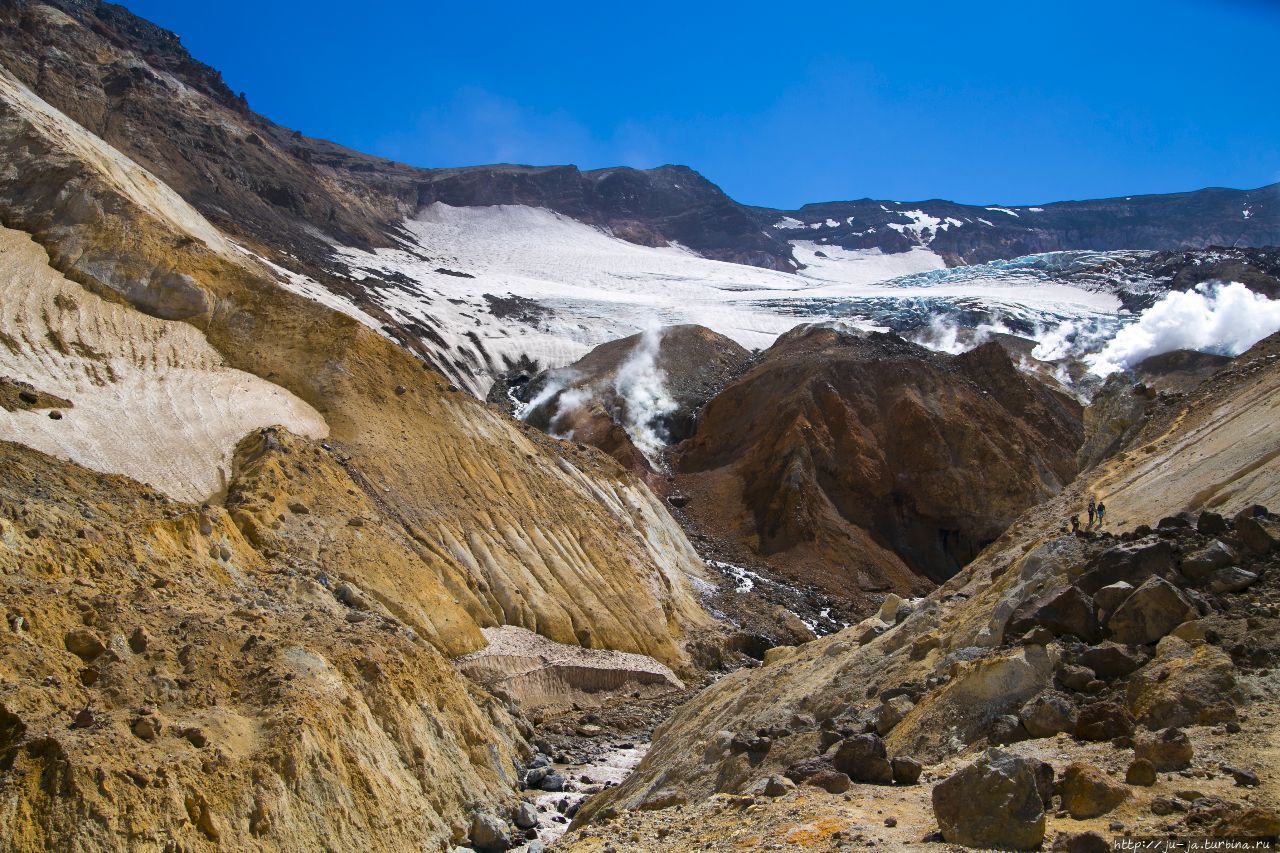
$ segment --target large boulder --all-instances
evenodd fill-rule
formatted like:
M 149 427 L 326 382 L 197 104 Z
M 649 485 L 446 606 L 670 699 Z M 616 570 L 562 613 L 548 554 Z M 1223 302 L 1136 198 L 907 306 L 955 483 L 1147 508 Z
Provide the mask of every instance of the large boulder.
M 893 783 L 893 773 L 884 742 L 875 734 L 864 734 L 846 739 L 840 744 L 832 758 L 832 764 L 835 769 L 848 775 L 852 780 L 863 783 L 887 785 Z
M 1108 621 L 1107 628 L 1113 638 L 1118 642 L 1130 645 L 1142 645 L 1156 642 L 1182 623 L 1195 618 L 1198 614 L 1194 605 L 1177 587 L 1158 576 L 1149 578 L 1120 605 Z
M 1157 536 L 1148 536 L 1135 541 L 1114 546 L 1102 552 L 1086 566 L 1086 570 L 1076 582 L 1082 591 L 1091 595 L 1102 588 L 1121 581 L 1137 586 L 1153 576 L 1167 577 L 1174 572 L 1176 565 L 1176 553 L 1172 544 Z
M 477 813 L 473 818 L 470 834 L 470 840 L 473 847 L 482 853 L 502 853 L 510 848 L 511 842 L 507 824 L 498 818 L 488 814 Z
M 1019 714 L 1023 727 L 1034 738 L 1051 737 L 1059 733 L 1072 731 L 1075 726 L 1075 710 L 1072 704 L 1064 695 L 1054 692 L 1049 692 L 1037 697 L 1024 705 Z
M 1036 762 L 994 748 L 988 750 L 976 761 L 962 768 L 935 786 L 932 793 L 933 809 L 944 839 L 949 843 L 982 849 L 1033 850 L 1039 848 L 1045 836 L 1046 817 L 1036 778 Z
M 1036 626 L 1044 627 L 1058 636 L 1069 635 L 1091 642 L 1099 638 L 1100 630 L 1093 600 L 1075 586 L 1064 586 L 1025 604 L 1016 611 L 1010 621 L 1008 630 L 1015 634 L 1022 634 Z
M 1219 709 L 1225 702 L 1229 708 L 1237 690 L 1234 664 L 1229 655 L 1216 646 L 1202 643 L 1194 646 L 1176 637 L 1167 637 L 1158 645 L 1156 657 L 1145 667 L 1131 676 L 1126 689 L 1126 704 L 1138 721 L 1151 729 L 1221 722 Z
M 1238 557 L 1229 546 L 1220 540 L 1216 539 L 1207 545 L 1184 557 L 1181 564 L 1181 571 L 1184 576 L 1194 583 L 1200 583 L 1218 570 L 1233 564 Z
M 1136 587 L 1125 581 L 1117 581 L 1098 590 L 1093 597 L 1100 619 L 1105 619 L 1107 615 L 1114 612 L 1132 593 Z
M 1119 737 L 1131 736 L 1135 728 L 1135 718 L 1126 708 L 1113 702 L 1096 702 L 1081 709 L 1077 716 L 1074 733 L 1077 738 L 1088 741 L 1107 741 Z
M 1125 785 L 1111 779 L 1096 767 L 1081 763 L 1073 763 L 1066 769 L 1061 787 L 1063 807 L 1076 819 L 1086 819 L 1100 816 L 1112 810 L 1129 797 L 1129 792 Z
M 1253 506 L 1239 512 L 1234 520 L 1237 534 L 1249 550 L 1258 555 L 1265 555 L 1275 550 L 1280 550 L 1280 524 L 1264 507 Z

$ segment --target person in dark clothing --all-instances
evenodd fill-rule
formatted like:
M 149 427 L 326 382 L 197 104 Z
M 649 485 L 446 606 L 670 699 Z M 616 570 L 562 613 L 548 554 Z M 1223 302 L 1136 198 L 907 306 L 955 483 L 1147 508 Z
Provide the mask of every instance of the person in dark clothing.
M 1070 520 L 1072 533 L 1076 533 L 1079 532 L 1080 526 L 1079 515 L 1071 515 Z
M 1088 521 L 1088 527 L 1092 528 L 1095 522 L 1096 506 L 1096 499 L 1091 495 L 1087 505 Z
M 1102 526 L 1105 513 L 1105 503 L 1099 502 L 1096 508 L 1096 512 L 1097 522 L 1099 526 Z

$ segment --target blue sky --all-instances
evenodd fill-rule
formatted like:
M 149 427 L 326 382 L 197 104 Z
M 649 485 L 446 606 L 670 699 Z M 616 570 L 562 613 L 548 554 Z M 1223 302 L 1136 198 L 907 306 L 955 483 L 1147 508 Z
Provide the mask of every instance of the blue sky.
M 1274 59 L 1280 43 L 1280 3 L 1275 0 L 1077 0 L 1073 2 L 753 2 L 538 3 L 290 0 L 222 0 L 218 3 L 124 0 L 131 10 L 177 32 L 194 56 L 220 69 L 231 88 L 245 91 L 253 108 L 292 129 L 416 165 L 449 166 L 495 162 L 572 163 L 582 166 L 688 164 L 742 202 L 779 207 L 859 197 L 1017 204 L 1221 186 L 1247 188 L 1280 181 L 1280 112 Z

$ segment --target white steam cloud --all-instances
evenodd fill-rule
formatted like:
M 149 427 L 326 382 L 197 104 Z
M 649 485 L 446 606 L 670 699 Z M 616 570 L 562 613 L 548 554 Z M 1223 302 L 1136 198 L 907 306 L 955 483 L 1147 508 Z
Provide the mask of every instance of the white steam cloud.
M 654 461 L 669 439 L 661 419 L 677 410 L 677 404 L 667 390 L 665 372 L 656 364 L 664 331 L 656 324 L 647 328 L 629 357 L 618 369 L 614 383 L 614 390 L 622 405 L 622 425 L 636 446 L 650 461 Z
M 1255 294 L 1242 283 L 1202 284 L 1187 292 L 1170 292 L 1142 313 L 1135 322 L 1121 330 L 1098 352 L 1085 357 L 1093 373 L 1103 376 L 1132 367 L 1149 357 L 1181 349 L 1187 349 L 1233 356 L 1238 355 L 1258 341 L 1280 329 L 1280 300 L 1271 300 L 1260 294 Z
M 962 329 L 952 316 L 936 316 L 931 319 L 928 329 L 919 332 L 910 339 L 914 342 L 933 350 L 957 355 L 987 343 L 993 334 L 1016 334 L 999 319 L 992 323 L 982 323 L 970 330 Z
M 607 406 L 614 421 L 623 427 L 635 446 L 652 463 L 658 463 L 661 450 L 670 440 L 663 419 L 679 407 L 667 390 L 665 373 L 657 364 L 663 333 L 661 325 L 653 324 L 647 328 L 628 357 L 617 369 L 610 391 L 597 383 L 573 387 L 580 377 L 578 372 L 567 368 L 554 371 L 543 388 L 528 403 L 519 403 L 513 412 L 517 418 L 526 419 L 542 406 L 553 400 L 555 408 L 548 420 L 551 435 L 572 440 L 574 430 L 558 431 L 555 427 L 562 419 L 597 399 Z

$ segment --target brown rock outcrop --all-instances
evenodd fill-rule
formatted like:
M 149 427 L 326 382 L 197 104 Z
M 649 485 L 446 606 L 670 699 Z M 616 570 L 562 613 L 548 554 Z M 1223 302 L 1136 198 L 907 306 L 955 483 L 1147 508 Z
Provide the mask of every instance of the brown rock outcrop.
M 722 536 L 745 556 L 856 599 L 878 590 L 917 592 L 954 574 L 1028 506 L 1057 492 L 1075 474 L 1074 449 L 1080 438 L 1079 406 L 1019 373 L 998 343 L 953 358 L 885 334 L 852 335 L 825 327 L 800 327 L 784 336 L 706 406 L 693 437 L 673 451 L 679 489 L 692 496 L 687 513 L 699 529 Z

